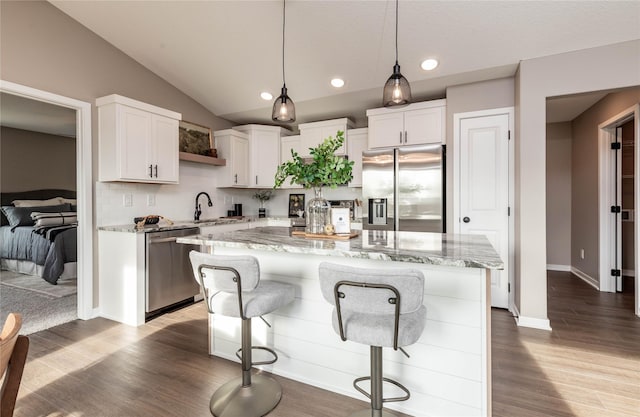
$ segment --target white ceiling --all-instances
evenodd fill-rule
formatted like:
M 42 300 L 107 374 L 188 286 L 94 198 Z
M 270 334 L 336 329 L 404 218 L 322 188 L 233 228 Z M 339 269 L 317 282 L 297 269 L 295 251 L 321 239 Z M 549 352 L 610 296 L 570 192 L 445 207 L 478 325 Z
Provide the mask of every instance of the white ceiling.
M 276 97 L 281 87 L 282 1 L 80 1 L 50 0 L 52 4 L 200 103 L 215 114 L 238 123 L 270 123 L 271 103 L 259 98 L 260 91 L 269 91 Z M 415 101 L 443 97 L 447 86 L 513 75 L 521 60 L 626 41 L 640 38 L 640 1 L 419 1 L 401 0 L 399 6 L 399 62 L 403 73 L 410 81 Z M 394 60 L 394 2 L 390 0 L 347 1 L 291 0 L 286 3 L 286 78 L 289 94 L 295 103 L 299 122 L 347 116 L 363 121 L 365 109 L 381 106 L 382 86 L 391 73 Z M 419 66 L 426 57 L 436 57 L 442 64 L 432 72 L 424 72 Z M 331 87 L 328 81 L 336 75 L 344 78 L 347 84 L 340 91 Z

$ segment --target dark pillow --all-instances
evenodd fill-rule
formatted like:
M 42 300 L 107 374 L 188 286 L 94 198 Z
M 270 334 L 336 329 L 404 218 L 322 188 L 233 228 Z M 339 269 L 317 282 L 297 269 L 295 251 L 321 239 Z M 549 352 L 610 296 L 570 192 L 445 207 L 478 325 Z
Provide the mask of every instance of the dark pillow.
M 48 213 L 70 211 L 71 208 L 69 203 L 53 206 L 27 207 L 1 206 L 1 209 L 7 218 L 12 230 L 19 226 L 32 226 L 36 223 L 31 217 L 31 212 L 44 212 Z

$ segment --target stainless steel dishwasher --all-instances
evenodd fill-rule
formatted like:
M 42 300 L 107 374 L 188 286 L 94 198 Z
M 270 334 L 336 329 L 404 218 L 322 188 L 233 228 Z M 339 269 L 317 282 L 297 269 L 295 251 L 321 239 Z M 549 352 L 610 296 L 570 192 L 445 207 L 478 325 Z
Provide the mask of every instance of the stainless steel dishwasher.
M 199 294 L 200 288 L 194 278 L 189 258 L 189 251 L 200 249 L 199 245 L 180 244 L 176 242 L 177 237 L 198 234 L 199 228 L 187 228 L 175 230 L 152 232 L 146 232 L 146 300 L 145 317 L 149 319 L 165 311 L 193 302 L 195 295 Z

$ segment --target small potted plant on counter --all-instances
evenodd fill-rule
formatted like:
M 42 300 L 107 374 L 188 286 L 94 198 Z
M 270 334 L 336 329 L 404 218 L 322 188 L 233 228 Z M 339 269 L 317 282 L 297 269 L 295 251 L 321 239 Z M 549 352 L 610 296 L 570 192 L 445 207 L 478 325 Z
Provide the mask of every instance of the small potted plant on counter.
M 347 184 L 352 178 L 352 170 L 353 162 L 342 156 L 335 155 L 335 151 L 341 147 L 344 142 L 344 131 L 338 131 L 335 138 L 330 136 L 315 148 L 310 148 L 311 158 L 303 158 L 292 149 L 292 159 L 283 163 L 278 167 L 275 177 L 275 188 L 280 187 L 289 176 L 292 184 L 298 184 L 307 189 L 314 188 L 315 198 L 310 199 L 306 208 L 307 223 L 305 232 L 313 234 L 323 234 L 325 225 L 330 224 L 330 204 L 322 195 L 322 186 L 328 186 L 335 189 L 338 185 Z
M 260 203 L 259 214 L 259 218 L 265 218 L 266 216 L 266 210 L 264 206 L 264 202 L 270 200 L 270 199 L 273 195 L 273 191 L 271 190 L 261 190 L 256 192 L 253 196 L 253 198 L 258 199 Z

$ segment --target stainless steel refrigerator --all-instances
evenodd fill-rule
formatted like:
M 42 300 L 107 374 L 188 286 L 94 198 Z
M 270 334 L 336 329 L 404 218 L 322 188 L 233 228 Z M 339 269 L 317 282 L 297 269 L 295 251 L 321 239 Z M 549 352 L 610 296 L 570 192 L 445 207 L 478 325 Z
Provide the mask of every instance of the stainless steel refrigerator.
M 445 233 L 445 145 L 434 144 L 372 150 L 363 152 L 363 208 L 363 228 L 370 230 L 418 231 Z

